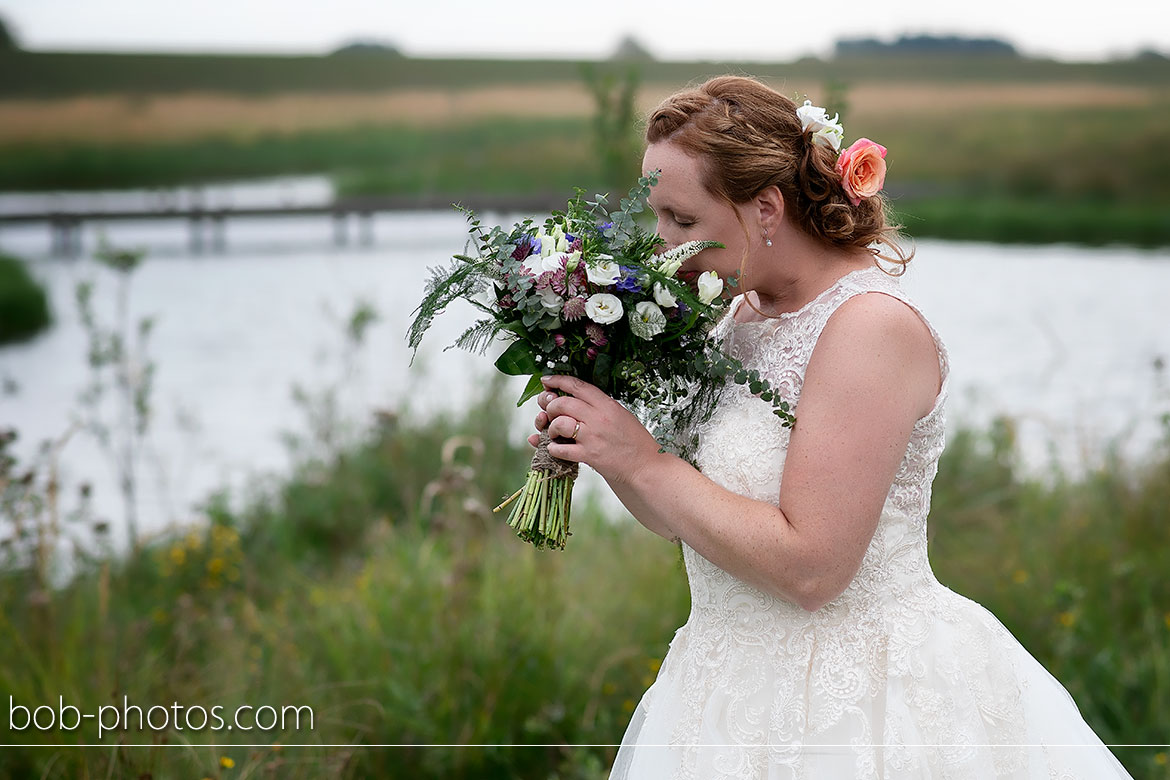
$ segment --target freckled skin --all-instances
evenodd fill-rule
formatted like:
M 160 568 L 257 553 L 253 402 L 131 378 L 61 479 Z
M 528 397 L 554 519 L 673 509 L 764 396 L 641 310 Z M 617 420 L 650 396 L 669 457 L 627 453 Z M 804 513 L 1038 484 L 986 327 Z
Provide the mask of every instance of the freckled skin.
M 857 572 L 916 421 L 931 410 L 941 384 L 937 352 L 927 327 L 909 307 L 884 294 L 864 294 L 843 303 L 826 324 L 808 366 L 784 469 L 779 508 L 728 491 L 673 455 L 658 452 L 658 444 L 632 414 L 593 385 L 570 377 L 548 377 L 544 386 L 567 394 L 541 393 L 535 428 L 568 438 L 581 423 L 575 443 L 550 445 L 552 456 L 589 464 L 604 478 L 633 516 L 648 529 L 669 539 L 681 539 L 714 564 L 765 591 L 813 611 L 842 593 Z M 727 248 L 705 250 L 684 264 L 684 271 L 715 271 L 725 278 L 744 268 L 739 289 L 766 315 L 799 309 L 848 272 L 873 265 L 867 250 L 828 248 L 794 226 L 786 217 L 784 200 L 776 188 L 767 188 L 750 201 L 732 207 L 703 189 L 703 163 L 666 141 L 647 148 L 642 169 L 661 171 L 649 201 L 658 218 L 657 230 L 670 247 L 695 239 L 717 239 Z M 760 317 L 745 305 L 735 316 L 745 320 Z

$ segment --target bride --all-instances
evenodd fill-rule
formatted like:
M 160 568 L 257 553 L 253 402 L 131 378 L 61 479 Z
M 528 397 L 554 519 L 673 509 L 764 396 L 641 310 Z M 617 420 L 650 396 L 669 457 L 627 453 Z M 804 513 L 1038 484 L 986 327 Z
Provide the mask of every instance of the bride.
M 794 406 L 798 424 L 784 429 L 768 404 L 730 384 L 713 417 L 699 429 L 698 470 L 665 452 L 631 413 L 592 385 L 566 376 L 547 377 L 535 427 L 561 439 L 549 448 L 557 458 L 586 463 L 600 473 L 637 520 L 653 532 L 682 544 L 691 590 L 691 615 L 675 635 L 656 679 L 635 710 L 612 770 L 613 780 L 845 778 L 1128 778 L 1128 774 L 1082 719 L 1070 695 L 986 609 L 939 584 L 927 560 L 926 517 L 943 440 L 949 357 L 938 334 L 883 265 L 905 266 L 880 193 L 886 149 L 864 138 L 842 151 L 843 128 L 822 109 L 795 103 L 753 79 L 722 77 L 669 97 L 649 118 L 644 168 L 661 172 L 649 198 L 668 248 L 692 239 L 715 239 L 726 246 L 695 255 L 684 270 L 739 274 L 742 293 L 712 335 L 750 368 L 757 368 Z

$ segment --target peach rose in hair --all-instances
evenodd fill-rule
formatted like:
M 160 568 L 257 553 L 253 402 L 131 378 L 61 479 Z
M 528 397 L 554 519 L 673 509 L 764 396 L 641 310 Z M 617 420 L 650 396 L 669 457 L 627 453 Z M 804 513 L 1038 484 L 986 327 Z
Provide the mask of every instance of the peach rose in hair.
M 836 167 L 842 178 L 843 186 L 853 205 L 859 205 L 862 199 L 876 195 L 883 187 L 887 167 L 884 159 L 887 151 L 885 147 L 864 137 L 855 142 L 839 156 Z

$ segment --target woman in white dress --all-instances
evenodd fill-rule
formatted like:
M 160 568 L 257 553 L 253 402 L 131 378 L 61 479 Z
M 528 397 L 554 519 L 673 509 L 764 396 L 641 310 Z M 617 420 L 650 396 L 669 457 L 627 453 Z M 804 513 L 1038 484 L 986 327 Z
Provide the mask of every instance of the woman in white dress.
M 643 526 L 682 545 L 692 596 L 691 616 L 673 638 L 656 680 L 636 707 L 611 773 L 613 780 L 848 778 L 1124 778 L 1130 776 L 1084 721 L 1068 693 L 986 609 L 939 584 L 927 560 L 926 524 L 932 483 L 943 444 L 949 360 L 941 338 L 876 257 L 879 244 L 898 265 L 906 262 L 885 219 L 880 189 L 885 149 L 864 139 L 843 151 L 841 126 L 818 107 L 796 104 L 754 80 L 725 76 L 668 98 L 649 118 L 644 169 L 661 171 L 649 199 L 668 247 L 693 239 L 718 239 L 727 248 L 705 250 L 683 268 L 740 275 L 740 294 L 713 335 L 750 368 L 756 368 L 793 406 L 798 422 L 791 431 L 741 385 L 729 385 L 713 417 L 699 431 L 698 469 L 665 452 L 630 412 L 592 385 L 567 377 L 549 377 L 540 399 L 536 427 L 563 439 L 549 448 L 553 456 L 593 466 Z

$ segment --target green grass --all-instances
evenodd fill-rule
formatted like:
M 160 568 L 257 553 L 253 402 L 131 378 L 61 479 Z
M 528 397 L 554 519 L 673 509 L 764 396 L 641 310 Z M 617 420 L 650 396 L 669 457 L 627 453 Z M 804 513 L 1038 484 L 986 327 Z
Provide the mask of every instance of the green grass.
M 29 273 L 23 261 L 0 253 L 0 345 L 29 339 L 51 325 L 51 315 L 46 291 Z
M 613 758 L 612 748 L 371 749 L 371 743 L 610 744 L 619 741 L 633 707 L 689 609 L 677 548 L 633 525 L 613 525 L 582 495 L 566 552 L 538 552 L 519 542 L 488 507 L 518 484 L 527 463 L 528 450 L 507 444 L 505 404 L 498 391 L 458 418 L 415 422 L 408 411 L 387 418 L 353 447 L 309 462 L 242 511 L 213 499 L 200 526 L 155 541 L 120 561 L 90 560 L 69 587 L 46 593 L 28 571 L 8 569 L 0 584 L 0 688 L 25 704 L 72 702 L 90 709 L 116 703 L 204 705 L 310 705 L 315 730 L 213 734 L 188 730 L 105 735 L 103 742 L 185 744 L 185 748 L 67 749 L 70 744 L 97 741 L 96 727 L 18 735 L 43 747 L 0 751 L 0 777 L 73 777 L 202 776 L 519 778 L 597 780 Z M 986 433 L 964 432 L 951 440 L 936 479 L 931 524 L 933 566 L 942 582 L 986 605 L 1073 694 L 1087 720 L 1107 743 L 1159 743 L 1170 728 L 1170 582 L 1170 442 L 1142 465 L 1106 459 L 1083 479 L 1036 480 L 1017 473 L 1011 423 L 1003 421 Z M 1166 780 L 1165 751 L 1118 750 L 1135 778 Z M 348 744 L 348 748 L 241 747 L 271 743 Z
M 549 188 L 569 191 L 573 184 L 597 179 L 588 144 L 588 126 L 585 120 L 524 121 L 516 119 L 433 128 L 359 126 L 342 130 L 269 135 L 247 140 L 220 137 L 181 142 L 150 144 L 21 144 L 0 149 L 0 190 L 86 189 L 175 185 L 284 174 L 326 173 L 336 175 L 343 193 L 410 195 L 531 192 Z
M 919 237 L 1026 244 L 1065 243 L 1093 246 L 1117 244 L 1150 248 L 1170 246 L 1170 203 L 1128 203 L 1088 198 L 1077 200 L 1057 198 L 1032 198 L 973 194 L 968 196 L 946 195 L 932 198 L 900 199 L 894 201 L 896 217 L 910 236 Z
M 208 55 L 0 51 L 0 97 L 55 97 L 97 93 L 167 93 L 187 91 L 222 91 L 247 94 L 333 90 L 358 91 L 433 87 L 459 89 L 477 86 L 578 81 L 582 60 L 467 59 L 352 56 Z M 694 62 L 644 62 L 636 66 L 645 82 L 681 84 L 724 73 L 743 73 L 769 79 L 808 82 L 870 80 L 877 74 L 884 80 L 1017 83 L 1023 81 L 1165 84 L 1170 77 L 1170 62 L 1154 60 L 1072 64 L 1013 57 L 915 57 L 879 56 L 825 60 L 806 58 L 791 62 L 706 61 Z

